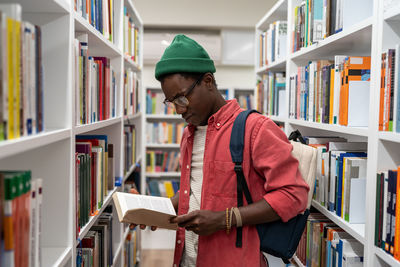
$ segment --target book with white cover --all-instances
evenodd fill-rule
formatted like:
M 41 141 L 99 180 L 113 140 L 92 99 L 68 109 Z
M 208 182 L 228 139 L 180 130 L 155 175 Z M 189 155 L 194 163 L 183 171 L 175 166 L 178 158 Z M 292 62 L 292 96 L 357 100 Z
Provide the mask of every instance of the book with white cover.
M 113 193 L 113 199 L 118 215 L 119 221 L 127 223 L 142 224 L 150 226 L 156 226 L 162 228 L 173 230 L 177 230 L 177 224 L 170 223 L 170 219 L 176 216 L 176 213 L 171 201 L 169 198 L 152 196 L 134 194 L 118 192 Z

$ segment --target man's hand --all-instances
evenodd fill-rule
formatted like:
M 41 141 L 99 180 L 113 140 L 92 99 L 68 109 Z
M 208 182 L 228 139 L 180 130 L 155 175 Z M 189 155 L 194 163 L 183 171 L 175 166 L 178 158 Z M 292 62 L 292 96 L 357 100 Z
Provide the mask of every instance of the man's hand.
M 187 230 L 193 231 L 195 233 L 199 235 L 209 235 L 214 233 L 219 230 L 222 230 L 226 228 L 225 216 L 225 211 L 221 211 L 217 212 L 206 210 L 197 210 L 187 214 L 175 217 L 171 219 L 171 223 L 177 223 L 179 227 L 183 227 Z
M 135 188 L 131 188 L 129 192 L 130 193 L 135 194 L 139 194 L 139 193 Z M 138 224 L 130 224 L 129 226 L 132 231 L 137 225 Z M 142 225 L 144 224 L 140 225 L 140 229 L 144 230 L 146 227 L 146 225 Z M 155 226 L 151 226 L 151 230 L 154 231 L 158 228 Z

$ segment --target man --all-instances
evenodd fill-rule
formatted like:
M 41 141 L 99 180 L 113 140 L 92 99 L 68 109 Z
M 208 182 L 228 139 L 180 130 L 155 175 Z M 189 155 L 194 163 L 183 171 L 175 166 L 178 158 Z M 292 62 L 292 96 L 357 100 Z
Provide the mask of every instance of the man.
M 233 207 L 237 207 L 236 178 L 229 148 L 230 135 L 235 118 L 242 111 L 236 100 L 225 101 L 218 91 L 214 77 L 215 67 L 207 53 L 198 43 L 184 35 L 177 35 L 155 67 L 155 78 L 160 81 L 165 97 L 164 103 L 173 106 L 188 124 L 183 133 L 180 150 L 181 175 L 180 190 L 171 200 L 179 215 L 172 220 L 179 225 L 176 236 L 176 244 L 174 260 L 174 266 L 250 266 L 267 266 L 262 255 L 257 231 L 255 225 L 280 219 L 287 221 L 305 209 L 307 202 L 308 185 L 303 180 L 298 170 L 298 161 L 291 156 L 292 147 L 283 132 L 269 119 L 259 114 L 251 114 L 246 123 L 243 157 L 243 169 L 254 203 L 238 208 L 239 212 L 233 215 Z M 236 225 L 242 223 L 242 247 L 236 247 Z

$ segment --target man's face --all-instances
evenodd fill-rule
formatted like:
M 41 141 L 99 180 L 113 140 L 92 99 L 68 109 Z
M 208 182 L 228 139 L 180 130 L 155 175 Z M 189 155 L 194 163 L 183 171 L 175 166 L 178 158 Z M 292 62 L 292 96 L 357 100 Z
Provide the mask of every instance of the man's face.
M 207 88 L 206 84 L 210 77 L 206 75 L 197 81 L 191 78 L 186 78 L 178 74 L 173 74 L 165 77 L 161 85 L 162 89 L 167 100 L 172 101 L 180 97 L 185 96 L 187 100 L 187 105 L 183 105 L 175 104 L 175 109 L 177 113 L 182 115 L 186 122 L 196 126 L 201 125 L 206 125 L 212 106 L 210 90 Z M 190 90 L 189 94 L 186 93 Z

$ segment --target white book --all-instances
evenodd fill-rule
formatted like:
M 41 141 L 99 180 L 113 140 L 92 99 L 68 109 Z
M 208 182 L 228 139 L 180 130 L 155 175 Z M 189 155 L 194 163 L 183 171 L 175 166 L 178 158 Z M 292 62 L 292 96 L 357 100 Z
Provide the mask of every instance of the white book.
M 348 127 L 368 127 L 369 113 L 370 81 L 349 81 L 348 109 Z
M 0 66 L 0 74 L 2 78 L 2 82 L 0 86 L 0 91 L 1 89 L 0 96 L 0 117 L 1 115 L 0 122 L 2 121 L 4 134 L 7 135 L 8 108 L 8 71 L 7 56 L 8 52 L 7 31 L 7 17 L 4 13 L 0 12 L 0 61 L 1 59 Z
M 36 31 L 35 26 L 29 23 L 25 25 L 30 30 L 29 53 L 29 58 L 28 65 L 29 63 L 28 86 L 28 112 L 26 120 L 27 124 L 27 133 L 29 134 L 33 133 L 37 133 L 36 113 L 36 101 L 37 103 L 36 94 L 36 37 Z
M 316 70 L 316 64 L 314 61 L 310 63 L 309 68 L 309 94 L 308 92 L 309 97 L 308 110 L 309 112 L 308 117 L 308 121 L 313 122 L 314 120 L 314 87 L 315 83 L 314 74 Z
M 80 126 L 81 122 L 80 103 L 80 66 L 80 59 L 79 61 L 80 55 L 80 46 L 79 41 L 78 39 L 74 39 L 74 72 L 75 92 L 75 124 Z
M 365 195 L 366 187 L 365 187 L 367 164 L 367 158 L 353 157 L 344 158 L 344 169 L 343 198 L 343 206 L 344 210 L 343 213 L 344 219 L 350 223 L 365 223 Z
M 125 193 L 119 192 L 114 192 L 113 198 L 120 222 L 141 224 L 174 230 L 177 230 L 177 225 L 170 223 L 170 219 L 176 216 L 176 213 L 171 201 L 169 198 Z
M 326 152 L 322 153 L 323 164 L 324 172 L 325 187 L 324 190 L 324 200 L 323 198 L 324 205 L 327 209 L 328 207 L 328 203 L 330 180 L 330 171 L 329 173 L 330 165 L 330 156 L 329 152 Z
M 166 189 L 163 182 L 161 181 L 159 181 L 158 184 L 159 189 L 160 193 L 160 196 L 163 197 L 167 197 L 166 190 Z M 153 166 L 153 170 L 155 170 L 155 166 Z

